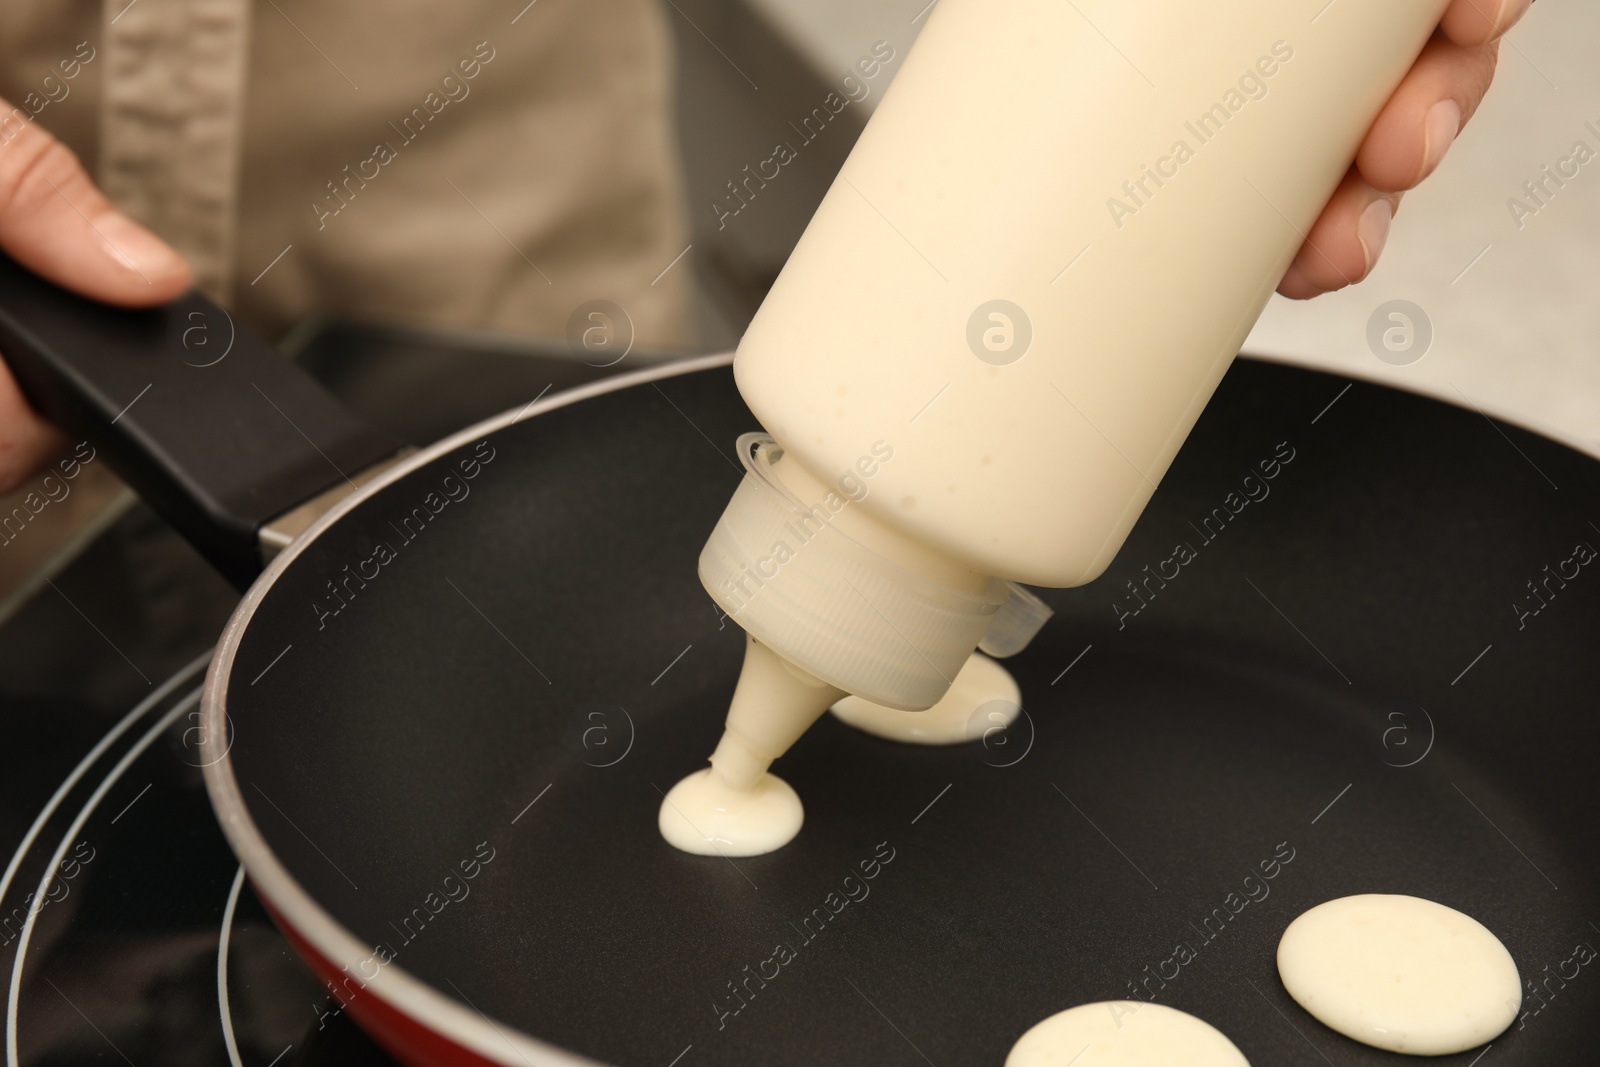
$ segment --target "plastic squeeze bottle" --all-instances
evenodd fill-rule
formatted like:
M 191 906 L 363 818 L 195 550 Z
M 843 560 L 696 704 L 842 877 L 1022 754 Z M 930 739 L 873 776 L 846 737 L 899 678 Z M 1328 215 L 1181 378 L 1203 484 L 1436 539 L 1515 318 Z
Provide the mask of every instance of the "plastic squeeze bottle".
M 681 848 L 734 855 L 769 850 L 799 831 L 799 800 L 765 768 L 846 692 L 897 709 L 924 709 L 938 700 L 976 646 L 1004 655 L 1023 646 L 1049 612 L 1012 582 L 1060 588 L 1086 583 L 1108 566 L 1353 157 L 1361 138 L 1436 26 L 1448 0 L 941 0 L 743 338 L 733 367 L 740 392 L 767 432 L 740 439 L 747 473 L 700 555 L 699 573 L 712 598 L 749 633 L 747 661 L 711 769 L 686 780 L 661 808 L 662 831 Z

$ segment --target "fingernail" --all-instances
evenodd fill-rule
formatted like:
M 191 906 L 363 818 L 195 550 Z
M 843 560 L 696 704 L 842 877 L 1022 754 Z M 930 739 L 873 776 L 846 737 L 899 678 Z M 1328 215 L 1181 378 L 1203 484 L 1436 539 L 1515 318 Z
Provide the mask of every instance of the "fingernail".
M 1418 180 L 1427 176 L 1436 168 L 1457 135 L 1461 124 L 1461 109 L 1454 99 L 1447 99 L 1436 102 L 1425 115 L 1425 136 L 1424 157 Z
M 1357 234 L 1364 251 L 1365 261 L 1364 277 L 1371 271 L 1383 249 L 1393 216 L 1393 207 L 1388 199 L 1379 199 L 1372 202 L 1359 216 Z
M 108 246 L 107 253 L 122 266 L 134 270 L 148 280 L 176 273 L 184 269 L 183 260 L 173 249 L 153 233 L 124 215 L 113 211 L 95 221 L 94 226 Z

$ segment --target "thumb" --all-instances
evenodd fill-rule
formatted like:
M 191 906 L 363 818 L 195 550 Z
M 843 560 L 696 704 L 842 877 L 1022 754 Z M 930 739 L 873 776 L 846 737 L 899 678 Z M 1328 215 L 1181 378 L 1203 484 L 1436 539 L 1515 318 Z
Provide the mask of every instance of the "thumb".
M 127 306 L 157 305 L 176 297 L 190 285 L 190 270 L 180 255 L 157 236 L 117 210 L 91 180 L 74 154 L 32 119 L 28 112 L 0 99 L 0 246 L 20 263 L 53 282 L 96 300 Z
M 61 452 L 68 442 L 59 431 L 36 416 L 26 404 L 4 362 L 0 362 L 0 494 L 8 493 Z

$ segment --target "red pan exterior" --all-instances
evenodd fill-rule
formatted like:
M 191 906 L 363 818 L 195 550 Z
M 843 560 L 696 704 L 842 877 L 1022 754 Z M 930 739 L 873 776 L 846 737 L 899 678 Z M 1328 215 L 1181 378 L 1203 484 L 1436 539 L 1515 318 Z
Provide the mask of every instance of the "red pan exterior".
M 315 949 L 271 903 L 262 896 L 262 903 L 278 928 L 343 1009 L 349 1011 L 361 1028 L 388 1052 L 407 1067 L 497 1067 L 490 1061 L 482 1058 L 408 1016 L 376 994 L 364 989 L 347 1000 L 336 991 L 349 976 Z

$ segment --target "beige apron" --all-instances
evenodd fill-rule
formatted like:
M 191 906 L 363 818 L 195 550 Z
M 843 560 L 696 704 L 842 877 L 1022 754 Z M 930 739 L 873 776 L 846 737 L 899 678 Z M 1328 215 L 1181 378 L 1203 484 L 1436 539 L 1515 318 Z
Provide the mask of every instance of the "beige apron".
M 538 0 L 528 5 L 477 0 L 393 0 L 334 4 L 281 0 L 9 0 L 0 7 L 0 95 L 21 104 L 80 154 L 114 202 L 174 244 L 193 263 L 201 286 L 260 328 L 275 334 L 312 312 L 378 321 L 559 337 L 575 307 L 592 299 L 609 299 L 627 309 L 641 347 L 682 347 L 688 343 L 687 272 L 679 266 L 657 278 L 688 244 L 673 131 L 669 30 L 654 0 Z

